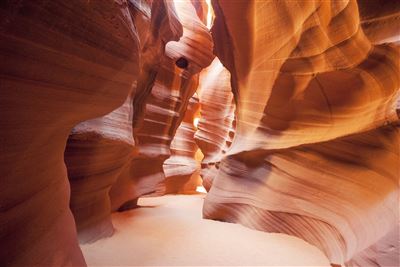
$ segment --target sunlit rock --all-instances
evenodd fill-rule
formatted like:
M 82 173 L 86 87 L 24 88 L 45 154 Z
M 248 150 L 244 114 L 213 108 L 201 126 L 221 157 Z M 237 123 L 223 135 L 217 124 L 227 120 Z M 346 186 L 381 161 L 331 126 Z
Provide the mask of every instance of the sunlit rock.
M 385 36 L 374 36 L 371 28 L 364 33 L 366 17 L 372 24 L 373 13 L 382 16 L 381 12 L 371 12 L 360 21 L 357 1 L 221 1 L 212 1 L 216 17 L 212 31 L 217 55 L 232 74 L 232 87 L 236 100 L 236 130 L 232 145 L 220 165 L 220 169 L 206 198 L 204 209 L 204 217 L 239 223 L 265 231 L 286 233 L 300 237 L 324 251 L 332 263 L 350 265 L 356 262 L 367 262 L 379 265 L 378 261 L 364 259 L 375 255 L 362 252 L 373 245 L 398 226 L 399 159 L 396 102 L 399 86 L 399 50 L 394 44 L 386 43 L 377 45 L 382 39 L 389 40 L 396 26 L 385 27 Z M 380 253 L 389 257 L 397 250 L 389 249 Z
M 160 68 L 154 77 L 154 82 L 150 94 L 146 100 L 143 119 L 135 124 L 134 134 L 137 140 L 136 151 L 129 164 L 127 164 L 110 192 L 113 210 L 124 210 L 136 206 L 137 197 L 147 194 L 162 194 L 165 190 L 163 165 L 165 160 L 171 156 L 170 146 L 173 138 L 183 118 L 190 99 L 197 89 L 200 71 L 211 63 L 214 57 L 212 53 L 213 45 L 212 39 L 208 30 L 197 15 L 195 8 L 189 1 L 175 1 L 175 7 L 183 28 L 183 34 L 179 41 L 172 41 L 167 44 L 165 54 L 162 59 Z

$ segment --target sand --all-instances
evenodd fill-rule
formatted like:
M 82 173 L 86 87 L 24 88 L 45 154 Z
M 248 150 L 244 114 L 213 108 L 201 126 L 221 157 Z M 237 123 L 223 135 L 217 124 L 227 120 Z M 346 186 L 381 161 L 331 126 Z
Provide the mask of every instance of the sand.
M 117 232 L 112 237 L 100 240 L 91 244 L 81 245 L 88 266 L 214 266 L 218 265 L 231 266 L 320 266 L 330 266 L 327 259 L 320 250 L 297 238 L 282 234 L 268 233 L 249 229 L 237 224 L 228 223 L 202 219 L 202 209 L 204 194 L 195 195 L 169 195 L 161 197 L 141 198 L 138 203 L 142 207 L 134 210 L 112 214 L 112 220 Z

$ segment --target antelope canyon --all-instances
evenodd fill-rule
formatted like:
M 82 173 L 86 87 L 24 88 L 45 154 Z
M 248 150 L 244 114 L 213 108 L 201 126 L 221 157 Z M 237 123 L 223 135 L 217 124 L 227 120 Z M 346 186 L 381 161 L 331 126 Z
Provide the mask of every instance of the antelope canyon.
M 161 266 L 291 266 L 324 267 L 397 267 L 400 263 L 400 2 L 395 0 L 21 0 L 1 0 L 0 8 L 0 266 L 10 267 Z

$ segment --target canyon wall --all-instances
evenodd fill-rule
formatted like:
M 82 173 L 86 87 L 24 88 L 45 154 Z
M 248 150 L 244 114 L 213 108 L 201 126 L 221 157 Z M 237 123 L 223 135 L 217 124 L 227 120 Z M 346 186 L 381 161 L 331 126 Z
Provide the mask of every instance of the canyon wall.
M 112 235 L 113 231 L 113 227 L 111 223 L 111 214 L 110 199 L 108 195 L 110 188 L 126 163 L 133 150 L 134 144 L 131 120 L 128 118 L 132 116 L 132 99 L 130 95 L 123 105 L 109 114 L 102 117 L 83 122 L 74 127 L 70 134 L 65 152 L 65 162 L 67 167 L 71 190 L 70 207 L 74 215 L 80 243 L 91 242 L 100 238 Z
M 123 105 L 105 116 L 80 123 L 72 131 L 69 137 L 65 153 L 65 157 L 71 188 L 71 195 L 70 206 L 75 218 L 79 239 L 82 243 L 95 241 L 100 238 L 112 235 L 113 229 L 110 216 L 111 212 L 111 204 L 109 194 L 110 189 L 115 182 L 132 155 L 135 145 L 133 133 L 133 122 L 139 120 L 143 115 L 142 106 L 135 103 L 145 100 L 149 93 L 149 88 L 154 82 L 153 75 L 158 72 L 166 43 L 172 39 L 178 40 L 182 32 L 181 26 L 171 7 L 171 1 L 156 1 L 151 3 L 143 2 L 129 2 L 126 15 L 131 16 L 133 25 L 139 29 L 137 35 L 139 39 L 140 51 L 139 56 L 140 72 L 133 84 L 131 92 Z
M 233 126 L 235 108 L 233 96 L 230 84 L 230 73 L 221 63 L 218 58 L 215 58 L 212 64 L 201 73 L 200 84 L 198 90 L 200 98 L 201 107 L 200 112 L 200 117 L 198 125 L 198 129 L 195 134 L 195 140 L 204 155 L 201 164 L 201 174 L 203 181 L 203 185 L 208 191 L 212 184 L 212 181 L 218 171 L 220 161 L 229 147 L 234 134 L 234 124 Z
M 165 178 L 158 187 L 161 188 L 161 194 L 195 193 L 197 186 L 201 185 L 199 165 L 196 159 L 196 154 L 199 148 L 195 142 L 194 137 L 195 131 L 196 133 L 195 119 L 199 117 L 199 101 L 196 92 L 190 99 L 182 121 L 177 130 L 174 138 L 171 143 L 170 150 L 171 148 L 171 156 L 164 162 L 163 169 L 165 176 Z
M 141 50 L 147 45 L 151 47 L 154 41 L 159 41 L 156 50 L 161 52 L 163 44 L 172 39 L 178 39 L 181 33 L 181 26 L 170 6 L 157 16 L 169 19 L 153 19 L 146 29 L 131 11 L 127 1 L 5 1 L 0 4 L 1 74 L 0 104 L 1 108 L 0 157 L 1 178 L 0 183 L 0 262 L 5 266 L 86 266 L 78 244 L 74 218 L 69 207 L 70 189 L 63 155 L 70 132 L 74 128 L 68 142 L 67 158 L 73 183 L 73 195 L 71 204 L 78 222 L 89 213 L 98 219 L 96 210 L 88 211 L 94 203 L 104 204 L 104 193 L 89 192 L 88 187 L 99 190 L 97 183 L 107 183 L 115 174 L 112 168 L 123 164 L 114 158 L 110 160 L 109 155 L 113 154 L 126 156 L 133 144 L 126 122 L 126 113 L 130 108 L 129 101 L 124 103 L 143 68 L 144 61 Z M 81 152 L 74 155 L 70 147 L 74 147 Z M 110 177 L 101 176 L 103 170 L 110 173 Z M 98 179 L 85 185 L 84 179 Z M 82 212 L 75 205 L 84 204 Z M 155 33 L 154 39 L 150 38 L 149 32 Z M 149 37 L 144 43 L 143 34 Z M 104 117 L 91 121 L 87 121 L 100 116 Z
M 11 0 L 0 3 L 0 111 L 0 263 L 6 266 L 86 266 L 78 242 L 91 242 L 113 234 L 110 212 L 134 208 L 139 196 L 194 192 L 200 174 L 207 191 L 203 212 L 205 218 L 238 223 L 262 231 L 283 233 L 299 237 L 322 250 L 333 264 L 352 266 L 395 266 L 399 265 L 399 184 L 400 167 L 399 76 L 400 4 L 396 1 L 373 0 L 303 1 L 213 0 L 215 19 L 211 35 L 206 26 L 208 8 L 204 1 L 137 0 L 91 1 L 30 1 Z M 199 148 L 204 155 L 200 173 L 196 159 Z M 198 126 L 194 125 L 194 118 L 199 118 Z
M 353 266 L 377 266 L 387 264 L 398 265 L 398 245 L 387 239 L 387 234 L 398 232 L 399 214 L 399 132 L 396 105 L 399 89 L 399 57 L 398 38 L 399 20 L 398 3 L 393 2 L 390 17 L 375 11 L 370 1 L 359 1 L 371 6 L 363 9 L 361 21 L 357 1 L 239 1 L 217 0 L 212 3 L 217 17 L 212 30 L 217 55 L 232 75 L 231 85 L 236 101 L 236 130 L 232 145 L 223 159 L 206 199 L 203 212 L 206 218 L 235 222 L 264 231 L 285 233 L 299 237 L 320 248 L 334 264 Z M 376 29 L 383 35 L 374 35 Z M 384 22 L 390 19 L 394 24 Z
M 138 130 L 134 131 L 138 142 L 133 156 L 130 160 L 130 164 L 127 164 L 110 192 L 113 210 L 125 210 L 136 206 L 137 198 L 146 194 L 161 195 L 167 192 L 163 167 L 164 161 L 171 156 L 170 146 L 173 138 L 183 118 L 190 99 L 197 89 L 199 72 L 210 64 L 214 57 L 212 53 L 213 45 L 212 38 L 208 30 L 197 15 L 196 10 L 189 1 L 179 1 L 175 3 L 176 10 L 183 27 L 183 34 L 179 41 L 167 43 L 165 54 L 162 59 L 160 70 L 155 75 L 155 81 L 145 106 L 145 113 L 142 121 L 136 123 L 134 127 Z

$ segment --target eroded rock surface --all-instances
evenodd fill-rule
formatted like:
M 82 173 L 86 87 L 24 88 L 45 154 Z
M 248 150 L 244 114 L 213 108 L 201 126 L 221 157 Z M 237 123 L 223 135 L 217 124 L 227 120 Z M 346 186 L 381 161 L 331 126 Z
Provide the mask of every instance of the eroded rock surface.
M 359 9 L 361 24 L 363 30 L 365 34 L 369 39 L 372 43 L 376 44 L 391 43 L 395 43 L 399 44 L 400 40 L 400 29 L 399 25 L 400 11 L 400 5 L 397 1 L 375 0 L 364 1 L 362 0 L 358 0 L 357 2 Z
M 138 81 L 134 81 L 131 85 L 132 91 L 122 106 L 105 116 L 81 123 L 74 128 L 69 137 L 65 157 L 71 188 L 71 197 L 70 206 L 75 218 L 80 242 L 91 242 L 103 237 L 109 236 L 113 233 L 113 229 L 110 217 L 111 207 L 109 192 L 111 188 L 127 163 L 132 156 L 135 143 L 133 137 L 133 121 L 143 114 L 140 110 L 140 106 L 134 104 L 143 99 L 148 93 L 146 86 L 140 86 Z M 153 83 L 152 73 L 157 72 L 167 42 L 171 40 L 178 40 L 181 34 L 181 26 L 168 1 L 140 2 L 130 1 L 125 15 L 131 18 L 131 28 L 139 29 L 137 35 L 140 42 L 140 51 L 138 61 L 141 67 L 140 73 L 132 73 L 131 75 L 142 82 L 149 84 Z M 151 71 L 147 70 L 151 65 Z
M 91 242 L 114 233 L 109 213 L 134 207 L 140 195 L 191 192 L 197 187 L 198 164 L 195 160 L 197 147 L 204 153 L 201 172 L 204 186 L 209 190 L 203 209 L 203 217 L 242 224 L 262 231 L 283 233 L 298 237 L 322 250 L 334 266 L 399 266 L 399 230 L 400 120 L 399 68 L 400 4 L 396 1 L 373 0 L 307 1 L 212 0 L 216 19 L 210 36 L 208 8 L 204 0 L 184 0 L 45 1 L 7 0 L 0 3 L 0 213 L 0 266 L 86 266 L 77 241 Z M 193 121 L 197 116 L 200 102 L 201 116 L 197 131 Z M 192 97 L 197 89 L 200 98 Z
M 200 85 L 198 89 L 200 97 L 201 108 L 200 113 L 200 118 L 195 136 L 196 142 L 204 155 L 201 164 L 201 174 L 203 181 L 203 186 L 209 191 L 213 180 L 218 171 L 218 166 L 226 151 L 230 147 L 232 139 L 234 135 L 234 124 L 233 126 L 235 108 L 233 96 L 230 84 L 230 73 L 221 63 L 218 58 L 215 58 L 212 64 L 201 73 Z
M 265 231 L 286 233 L 300 237 L 324 251 L 332 263 L 353 265 L 357 262 L 367 262 L 381 265 L 371 253 L 362 253 L 398 226 L 399 216 L 398 206 L 399 180 L 399 130 L 395 123 L 398 119 L 395 106 L 399 87 L 399 52 L 396 44 L 386 43 L 393 27 L 384 33 L 385 42 L 371 30 L 363 31 L 356 1 L 212 1 L 217 18 L 212 29 L 217 55 L 232 74 L 232 86 L 237 105 L 237 116 L 235 137 L 227 156 L 222 161 L 220 168 L 205 202 L 204 217 L 239 223 Z M 388 259 L 397 252 L 394 248 L 379 252 Z M 381 22 L 369 20 L 372 24 Z
M 155 81 L 145 107 L 145 114 L 142 121 L 136 123 L 137 151 L 119 177 L 117 182 L 110 191 L 113 210 L 126 209 L 135 206 L 137 197 L 146 194 L 162 194 L 165 190 L 163 163 L 171 155 L 170 145 L 177 129 L 181 122 L 190 99 L 197 89 L 199 72 L 210 64 L 214 57 L 212 53 L 213 45 L 211 36 L 208 30 L 198 17 L 194 6 L 188 1 L 178 1 L 174 4 L 183 27 L 183 34 L 179 41 L 172 41 L 167 44 L 165 54 L 162 60 L 160 69 L 154 77 Z
M 69 137 L 65 153 L 65 160 L 68 170 L 68 175 L 71 187 L 71 194 L 70 207 L 74 215 L 80 242 L 82 243 L 94 241 L 102 237 L 110 236 L 113 232 L 113 227 L 110 219 L 111 207 L 108 193 L 112 185 L 133 152 L 134 142 L 132 132 L 132 97 L 130 95 L 122 106 L 105 116 L 80 123 L 72 131 Z
M 1 75 L 0 104 L 1 108 L 0 125 L 0 165 L 1 171 L 0 192 L 0 261 L 2 266 L 86 266 L 78 245 L 74 219 L 69 207 L 70 190 L 63 155 L 68 136 L 72 128 L 80 122 L 104 115 L 122 105 L 132 87 L 136 75 L 139 71 L 139 42 L 136 30 L 133 26 L 125 1 L 3 1 L 0 5 L 0 62 Z
M 191 193 L 195 192 L 197 186 L 201 184 L 200 179 L 200 171 L 198 162 L 196 160 L 196 154 L 198 147 L 193 138 L 197 128 L 194 124 L 195 118 L 198 118 L 199 114 L 199 100 L 196 93 L 189 101 L 184 117 L 175 134 L 174 138 L 171 143 L 171 156 L 163 163 L 163 169 L 165 176 L 165 180 L 161 182 L 161 193 L 164 194 Z

